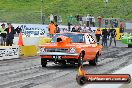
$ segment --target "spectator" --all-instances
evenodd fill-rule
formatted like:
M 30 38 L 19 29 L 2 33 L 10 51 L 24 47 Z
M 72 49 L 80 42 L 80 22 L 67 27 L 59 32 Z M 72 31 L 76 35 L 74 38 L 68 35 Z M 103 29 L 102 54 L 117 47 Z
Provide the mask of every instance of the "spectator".
M 82 29 L 80 25 L 77 25 L 72 28 L 72 32 L 80 32 Z
M 70 15 L 68 16 L 67 17 L 67 22 L 68 22 L 72 23 L 73 17 L 74 16 Z
M 50 22 L 53 21 L 54 21 L 54 17 L 53 14 L 50 14 Z
M 107 42 L 108 32 L 106 28 L 102 30 L 102 46 L 107 46 Z
M 71 31 L 71 25 L 72 25 L 69 21 L 68 23 L 68 31 Z
M 75 30 L 75 26 L 73 27 L 71 32 L 78 32 Z
M 90 18 L 89 20 L 90 16 L 88 13 L 86 19 L 87 23 L 87 27 L 91 26 L 90 25 Z
M 75 17 L 78 23 L 79 23 L 80 15 L 78 13 Z
M 110 20 L 110 24 L 112 28 L 114 25 L 114 20 L 113 15 Z
M 67 28 L 64 28 L 63 30 L 64 34 L 66 32 L 68 32 Z
M 86 24 L 84 24 L 84 26 L 82 30 L 80 31 L 82 32 L 91 33 L 92 32 L 91 28 L 86 26 Z
M 3 28 L 0 28 L 0 31 L 1 43 L 2 46 L 5 46 L 6 42 L 6 31 L 4 31 L 5 29 L 5 24 L 4 23 L 0 26 Z
M 81 25 L 79 23 L 76 27 L 76 29 L 79 33 L 81 29 L 82 31 Z
M 110 28 L 107 28 L 108 35 L 107 38 L 109 41 L 110 33 Z
M 120 33 L 123 33 L 124 31 L 124 24 L 121 20 L 120 22 Z
M 79 16 L 79 24 L 82 25 L 82 16 Z
M 107 27 L 109 23 L 108 19 L 104 19 L 104 21 L 105 25 L 103 25 Z
M 57 23 L 58 22 L 57 18 L 58 20 L 58 16 L 56 15 L 54 15 L 54 22 Z
M 19 26 L 15 29 L 15 32 L 17 32 L 18 36 L 19 34 L 22 30 Z
M 82 25 L 82 16 L 80 16 L 79 14 L 75 16 L 77 23 L 78 24 Z
M 114 27 L 117 28 L 118 26 L 118 22 L 116 18 L 114 22 Z
M 102 17 L 100 16 L 98 16 L 98 27 L 101 27 L 102 25 Z
M 14 37 L 15 32 L 14 27 L 10 24 L 12 23 L 7 23 L 8 26 L 9 27 L 4 30 L 7 32 L 6 41 L 6 46 L 12 46 Z
M 79 32 L 88 32 L 88 29 L 85 23 L 83 27 L 83 29 Z
M 56 25 L 56 33 L 60 33 L 60 29 L 56 23 L 55 27 Z
M 92 16 L 92 24 L 94 28 L 95 26 L 95 18 L 96 17 Z
M 58 16 L 58 24 L 61 24 L 62 22 L 62 17 L 60 16 Z
M 90 23 L 89 28 L 92 24 L 92 15 L 90 15 L 89 19 Z
M 101 33 L 102 35 L 102 32 L 100 28 L 97 28 L 96 32 L 95 30 L 96 41 L 97 39 L 97 44 L 99 44 Z
M 53 21 L 52 20 L 48 27 L 49 32 L 51 39 L 54 35 L 56 30 L 56 27 Z
M 88 27 L 88 32 L 93 32 L 91 29 L 91 27 Z
M 116 31 L 112 25 L 112 29 L 110 31 L 110 42 L 109 46 L 111 46 L 112 41 L 114 38 L 114 42 L 116 48 L 116 38 L 115 40 L 116 35 Z

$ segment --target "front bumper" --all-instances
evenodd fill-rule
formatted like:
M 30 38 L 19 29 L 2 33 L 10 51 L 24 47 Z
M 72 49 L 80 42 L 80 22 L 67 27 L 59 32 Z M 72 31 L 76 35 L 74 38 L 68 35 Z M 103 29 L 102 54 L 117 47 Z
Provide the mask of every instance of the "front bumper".
M 78 56 L 80 54 L 76 53 L 72 53 L 74 54 L 69 53 L 57 52 L 39 52 L 37 53 L 41 56 Z

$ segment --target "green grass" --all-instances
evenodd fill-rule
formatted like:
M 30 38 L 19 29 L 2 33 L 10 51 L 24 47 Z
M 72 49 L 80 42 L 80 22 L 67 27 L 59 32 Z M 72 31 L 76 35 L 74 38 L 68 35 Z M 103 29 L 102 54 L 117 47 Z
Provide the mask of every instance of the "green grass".
M 61 15 L 63 19 L 63 23 L 66 23 L 66 19 L 67 15 L 73 14 L 71 15 L 76 16 L 74 15 L 78 14 L 85 16 L 87 14 L 91 14 L 95 16 L 96 17 L 100 15 L 106 18 L 109 17 L 113 16 L 116 18 L 122 18 L 127 20 L 128 21 L 132 19 L 132 0 L 109 0 L 107 7 L 105 7 L 104 0 L 43 0 L 43 8 L 44 14 L 46 17 L 46 23 L 48 23 L 48 19 L 49 14 L 53 13 L 59 15 Z M 41 22 L 40 18 L 41 18 L 40 14 L 41 4 L 41 0 L 1 0 L 0 3 L 0 21 L 3 22 L 23 23 L 39 23 Z

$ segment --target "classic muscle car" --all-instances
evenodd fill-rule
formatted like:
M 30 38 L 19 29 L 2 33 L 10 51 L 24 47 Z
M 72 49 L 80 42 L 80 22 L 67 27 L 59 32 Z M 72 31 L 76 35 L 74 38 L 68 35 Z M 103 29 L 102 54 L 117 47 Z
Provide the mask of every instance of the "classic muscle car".
M 50 43 L 48 43 L 38 46 L 40 47 L 39 54 L 41 57 L 41 63 L 42 67 L 46 67 L 47 63 L 48 62 L 52 61 L 56 63 L 56 64 L 60 64 L 64 65 L 68 63 L 72 64 L 76 64 L 76 62 L 79 66 L 84 64 L 82 63 L 88 60 L 90 65 L 94 65 L 94 67 L 97 63 L 99 55 L 101 55 L 102 47 L 102 46 L 97 44 L 94 39 L 93 36 L 87 33 L 81 33 L 71 32 L 69 33 L 63 33 L 57 34 L 52 38 Z

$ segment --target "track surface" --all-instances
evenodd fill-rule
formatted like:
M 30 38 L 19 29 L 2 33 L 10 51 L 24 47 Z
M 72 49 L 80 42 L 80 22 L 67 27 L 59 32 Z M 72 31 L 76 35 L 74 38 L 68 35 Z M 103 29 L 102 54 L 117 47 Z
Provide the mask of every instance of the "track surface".
M 40 64 L 40 57 L 33 57 L 29 58 L 17 59 L 10 60 L 0 61 L 0 88 L 80 88 L 80 87 L 76 82 L 75 78 L 77 73 L 77 68 L 75 65 L 74 67 L 71 65 L 64 66 L 56 65 L 53 63 L 49 63 L 47 68 L 42 68 Z M 102 56 L 100 56 L 98 65 L 96 66 L 90 66 L 89 67 L 88 62 L 84 63 L 84 69 L 89 73 L 111 73 L 126 66 L 130 64 L 132 64 L 132 58 L 131 60 L 132 54 L 132 50 L 131 48 L 127 48 L 119 42 L 118 41 L 118 46 L 121 46 L 117 48 L 110 47 L 110 48 L 107 47 L 103 48 L 103 51 Z

